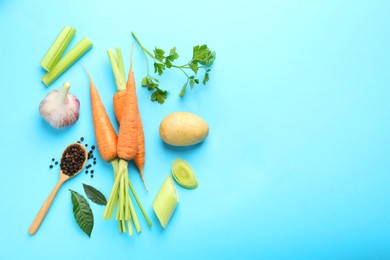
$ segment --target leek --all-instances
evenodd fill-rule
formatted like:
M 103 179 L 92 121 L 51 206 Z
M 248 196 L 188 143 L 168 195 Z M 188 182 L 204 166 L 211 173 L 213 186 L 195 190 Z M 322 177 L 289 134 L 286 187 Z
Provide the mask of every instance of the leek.
M 192 189 L 194 189 L 198 187 L 198 182 L 194 172 L 189 164 L 185 161 L 181 159 L 176 159 L 173 163 L 171 169 L 172 167 L 172 174 L 176 182 L 181 186 L 185 188 Z

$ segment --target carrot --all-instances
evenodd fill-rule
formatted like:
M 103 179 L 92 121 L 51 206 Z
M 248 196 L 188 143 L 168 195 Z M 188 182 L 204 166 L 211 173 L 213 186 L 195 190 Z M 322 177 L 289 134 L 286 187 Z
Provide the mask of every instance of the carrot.
M 123 91 L 118 91 L 114 94 L 113 98 L 114 110 L 117 121 L 120 122 L 121 114 L 123 109 L 124 101 L 125 94 L 126 92 L 122 90 Z
M 143 170 L 145 162 L 145 145 L 144 134 L 141 116 L 137 104 L 137 153 L 134 159 L 135 164 L 139 171 L 140 175 L 145 187 L 148 191 L 144 178 Z M 121 117 L 124 104 L 125 96 L 126 91 L 119 91 L 114 94 L 113 101 L 115 115 L 119 123 L 121 121 Z M 131 76 L 129 75 L 128 81 L 135 86 L 135 80 L 133 72 L 131 68 Z
M 139 112 L 138 110 L 138 115 L 137 134 L 137 153 L 134 159 L 135 164 L 139 170 L 140 176 L 145 187 L 148 192 L 148 187 L 147 187 L 144 179 L 144 175 L 143 170 L 145 162 L 145 144 L 143 127 L 141 117 Z
M 108 116 L 104 106 L 97 90 L 87 69 L 84 67 L 88 75 L 89 80 L 90 84 L 90 94 L 92 110 L 92 114 L 96 141 L 99 152 L 103 160 L 110 162 L 117 158 L 117 136 Z
M 123 159 L 130 161 L 130 160 L 134 159 L 137 153 L 137 127 L 138 123 L 137 116 L 137 99 L 135 86 L 134 82 L 129 79 L 132 77 L 132 62 L 130 65 L 130 69 L 127 80 L 123 107 L 120 119 L 120 124 L 118 137 L 117 150 L 118 156 Z M 132 54 L 131 56 L 131 62 L 132 60 Z
M 120 122 L 124 105 L 125 96 L 126 96 L 125 84 L 124 82 L 125 80 L 122 57 L 120 49 L 117 49 L 117 58 L 112 49 L 108 51 L 109 58 L 112 66 L 114 75 L 117 88 L 118 91 L 113 96 L 114 111 L 118 122 Z M 145 163 L 145 146 L 144 133 L 142 123 L 142 121 L 138 107 L 138 103 L 137 106 L 137 153 L 134 159 L 135 164 L 139 170 L 140 176 L 147 191 L 148 189 L 144 180 L 143 168 Z M 135 88 L 136 85 L 133 71 L 131 65 L 127 84 L 131 84 Z

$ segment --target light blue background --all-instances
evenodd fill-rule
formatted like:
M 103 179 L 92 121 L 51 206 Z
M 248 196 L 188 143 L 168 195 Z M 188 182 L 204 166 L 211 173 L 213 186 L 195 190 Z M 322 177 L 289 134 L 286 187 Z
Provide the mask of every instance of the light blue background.
M 0 112 L 1 170 L 0 259 L 7 259 L 251 259 L 293 259 L 390 258 L 390 225 L 390 113 L 390 5 L 388 1 L 144 1 L 22 1 L 0 0 Z M 120 47 L 128 55 L 132 41 L 130 32 L 134 31 L 149 50 L 156 46 L 166 49 L 176 45 L 183 63 L 190 58 L 193 45 L 206 43 L 218 53 L 208 86 L 198 87 L 181 100 L 176 96 L 185 79 L 178 71 L 167 72 L 160 85 L 172 91 L 164 106 L 148 101 L 150 94 L 138 85 L 138 98 L 145 129 L 147 154 L 145 173 L 150 192 L 145 192 L 134 167 L 129 167 L 130 177 L 153 222 L 152 230 L 141 218 L 142 234 L 131 237 L 118 233 L 116 221 L 101 221 L 104 208 L 91 203 L 95 218 L 95 226 L 90 240 L 78 227 L 73 217 L 69 188 L 82 193 L 82 182 L 98 187 L 107 197 L 113 182 L 111 167 L 99 158 L 94 179 L 82 174 L 63 185 L 38 233 L 33 238 L 27 234 L 27 230 L 41 205 L 57 181 L 58 171 L 48 169 L 51 157 L 59 157 L 64 146 L 84 135 L 89 144 L 94 143 L 87 78 L 79 62 L 70 69 L 48 89 L 39 81 L 43 73 L 39 61 L 64 24 L 74 26 L 78 30 L 72 45 L 86 35 L 93 41 L 95 47 L 81 60 L 90 71 L 114 123 L 111 100 L 115 87 L 106 52 L 107 48 Z M 166 231 L 160 227 L 151 206 L 158 189 L 169 172 L 172 161 L 178 157 L 188 160 L 196 171 L 200 184 L 197 190 L 188 190 L 178 187 L 180 203 Z M 210 135 L 204 143 L 195 147 L 178 149 L 163 145 L 158 134 L 159 124 L 164 116 L 175 111 L 188 111 L 198 114 L 210 124 Z M 73 127 L 59 131 L 50 128 L 38 114 L 39 101 L 51 90 L 59 88 L 67 80 L 72 84 L 71 91 L 81 99 L 80 119 Z M 139 48 L 135 46 L 134 60 L 135 74 L 138 84 L 145 73 L 145 63 Z

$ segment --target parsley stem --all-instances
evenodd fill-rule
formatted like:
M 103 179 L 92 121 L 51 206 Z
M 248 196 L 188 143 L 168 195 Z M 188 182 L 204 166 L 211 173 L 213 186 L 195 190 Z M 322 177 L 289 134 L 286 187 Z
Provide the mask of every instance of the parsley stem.
M 133 37 L 141 48 L 145 58 L 147 69 L 147 75 L 150 75 L 149 65 L 147 55 L 145 54 L 147 54 L 153 58 L 154 59 L 155 59 L 153 55 L 144 47 L 134 33 L 133 31 L 132 33 L 131 33 Z
M 187 77 L 188 78 L 189 78 L 188 74 L 180 67 L 176 67 L 179 68 Z

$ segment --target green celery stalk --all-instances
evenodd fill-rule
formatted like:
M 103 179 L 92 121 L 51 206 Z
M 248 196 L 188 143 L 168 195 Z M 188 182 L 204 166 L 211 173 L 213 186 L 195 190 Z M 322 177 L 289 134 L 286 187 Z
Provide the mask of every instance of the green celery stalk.
M 42 59 L 40 63 L 41 66 L 47 71 L 51 71 L 60 59 L 60 58 L 66 49 L 73 38 L 76 32 L 76 29 L 72 27 L 66 26 L 65 26 L 55 40 Z
M 93 45 L 91 41 L 86 37 L 84 37 L 81 41 L 76 44 L 68 53 L 63 56 L 50 72 L 47 72 L 42 78 L 42 82 L 47 86 L 49 86 L 61 75 L 72 65 L 85 54 L 88 50 L 92 48 Z
M 169 174 L 161 187 L 154 200 L 152 206 L 156 214 L 156 215 L 160 222 L 162 227 L 165 228 L 169 221 L 176 208 L 179 201 L 179 198 L 174 184 L 171 175 Z

